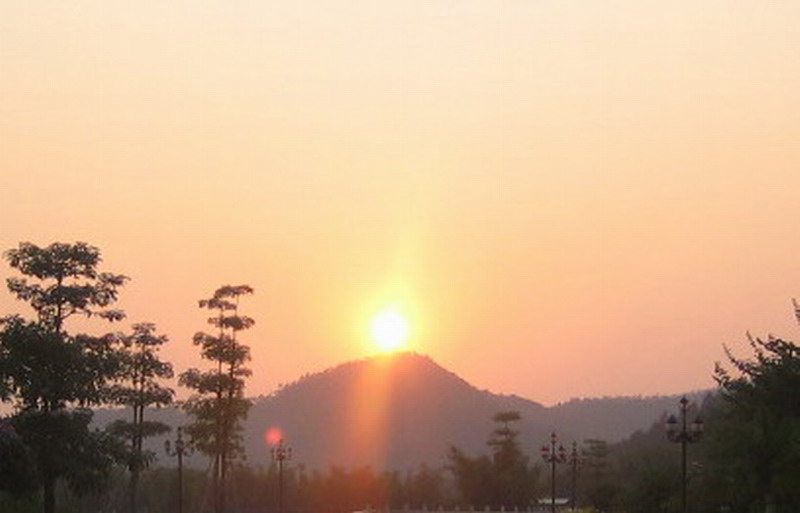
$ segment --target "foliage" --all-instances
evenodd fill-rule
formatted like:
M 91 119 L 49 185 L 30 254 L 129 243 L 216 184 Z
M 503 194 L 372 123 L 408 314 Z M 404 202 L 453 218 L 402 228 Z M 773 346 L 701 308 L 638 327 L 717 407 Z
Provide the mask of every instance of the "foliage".
M 124 319 L 123 311 L 108 308 L 118 298 L 118 290 L 128 278 L 122 275 L 98 272 L 97 267 L 101 260 L 99 249 L 83 242 L 71 243 L 54 243 L 44 248 L 23 241 L 18 248 L 9 250 L 4 254 L 10 266 L 22 273 L 25 277 L 12 277 L 7 280 L 8 289 L 19 299 L 28 302 L 38 315 L 38 324 L 57 332 L 61 331 L 64 320 L 75 315 L 96 316 L 113 321 Z M 39 281 L 30 282 L 29 277 Z
M 515 411 L 497 413 L 492 420 L 501 425 L 494 430 L 493 435 L 487 443 L 492 448 L 492 460 L 494 472 L 494 492 L 491 499 L 494 504 L 514 506 L 526 506 L 533 497 L 532 489 L 534 478 L 533 472 L 528 465 L 528 459 L 523 453 L 517 440 L 518 432 L 511 429 L 509 424 L 521 420 L 520 414 Z
M 511 411 L 497 413 L 493 419 L 498 425 L 487 442 L 492 451 L 491 458 L 486 456 L 470 457 L 452 445 L 448 455 L 450 462 L 450 469 L 454 474 L 462 499 L 473 506 L 507 507 L 527 507 L 535 497 L 535 485 L 537 474 L 535 467 L 530 466 L 528 459 L 523 453 L 517 439 L 518 432 L 510 428 L 510 423 L 519 421 L 521 417 L 518 412 Z
M 493 495 L 492 488 L 493 475 L 492 462 L 490 458 L 484 455 L 475 457 L 470 457 L 454 446 L 451 446 L 448 454 L 449 464 L 448 468 L 454 476 L 461 500 L 470 506 L 481 507 L 489 505 L 489 496 Z
M 107 335 L 99 337 L 84 335 L 72 336 L 62 332 L 55 332 L 36 322 L 27 321 L 17 316 L 10 316 L 0 320 L 0 345 L 2 349 L 0 363 L 0 373 L 6 382 L 10 400 L 21 410 L 35 410 L 54 411 L 76 404 L 82 406 L 104 403 L 108 398 L 108 382 L 119 370 L 120 362 L 114 349 L 113 337 Z
M 5 491 L 17 495 L 25 495 L 35 491 L 38 478 L 33 453 L 20 437 L 16 430 L 10 422 L 0 419 L 0 491 Z
M 26 242 L 4 254 L 11 266 L 24 276 L 8 278 L 8 288 L 17 298 L 27 302 L 36 315 L 36 320 L 27 320 L 17 314 L 0 319 L 0 399 L 13 402 L 18 412 L 11 421 L 23 442 L 32 451 L 40 484 L 44 487 L 44 510 L 51 513 L 54 509 L 54 492 L 56 481 L 63 477 L 76 493 L 92 492 L 101 486 L 117 452 L 114 441 L 104 434 L 90 429 L 91 411 L 70 409 L 105 403 L 109 400 L 110 383 L 120 371 L 121 361 L 111 335 L 68 334 L 63 323 L 72 316 L 98 317 L 112 322 L 124 318 L 123 312 L 109 308 L 116 301 L 119 287 L 128 279 L 121 275 L 97 272 L 101 254 L 96 247 L 80 242 L 75 244 L 55 243 L 43 248 Z
M 432 468 L 422 463 L 415 472 L 410 472 L 404 483 L 395 485 L 396 493 L 392 495 L 395 504 L 402 503 L 418 508 L 423 508 L 443 503 L 447 501 L 448 497 L 447 485 L 443 470 Z
M 90 427 L 92 412 L 83 408 L 53 412 L 45 412 L 33 410 L 24 411 L 13 418 L 12 423 L 27 446 L 34 448 L 38 470 L 43 479 L 63 477 L 76 494 L 94 493 L 101 491 L 110 470 L 120 456 L 122 449 L 117 439 L 102 431 Z
M 716 365 L 715 377 L 720 386 L 719 393 L 707 396 L 700 406 L 690 405 L 689 416 L 701 415 L 705 421 L 705 433 L 700 442 L 689 447 L 688 494 L 691 511 L 698 513 L 725 511 L 738 513 L 767 512 L 784 513 L 800 511 L 800 404 L 800 361 L 798 347 L 794 343 L 773 337 L 764 340 L 750 337 L 752 358 L 738 358 L 726 349 L 729 366 Z M 679 444 L 666 443 L 663 417 L 648 430 L 637 433 L 622 442 L 608 446 L 602 476 L 587 472 L 584 500 L 605 511 L 648 512 L 653 511 L 676 512 L 680 510 L 681 477 Z M 606 500 L 597 501 L 595 487 L 608 493 Z
M 147 438 L 168 432 L 170 428 L 164 423 L 145 420 L 145 411 L 150 406 L 163 406 L 171 403 L 174 391 L 160 384 L 160 380 L 171 378 L 173 374 L 172 365 L 158 359 L 158 348 L 168 341 L 166 336 L 156 334 L 155 325 L 151 323 L 133 324 L 133 333 L 119 337 L 123 347 L 122 356 L 123 366 L 120 374 L 121 382 L 114 389 L 114 396 L 117 403 L 128 406 L 132 409 L 133 418 L 130 422 L 121 420 L 112 424 L 109 430 L 129 443 L 125 459 L 131 474 L 130 493 L 130 510 L 136 512 L 136 489 L 141 471 L 149 466 L 155 456 L 153 452 L 143 450 L 143 440 Z
M 215 315 L 208 319 L 208 323 L 217 328 L 217 335 L 200 332 L 196 333 L 193 340 L 195 345 L 200 346 L 202 357 L 214 363 L 216 368 L 205 371 L 191 369 L 181 374 L 180 381 L 182 385 L 194 390 L 195 394 L 184 404 L 185 411 L 195 419 L 186 430 L 196 448 L 212 457 L 216 511 L 225 511 L 225 483 L 230 462 L 243 455 L 241 443 L 241 420 L 245 418 L 251 404 L 244 396 L 244 379 L 252 373 L 243 365 L 250 359 L 249 348 L 237 340 L 238 333 L 253 326 L 253 318 L 238 314 L 240 296 L 252 294 L 254 289 L 246 285 L 235 286 L 224 286 L 216 290 L 211 298 L 198 301 L 200 307 L 214 311 Z
M 582 476 L 585 483 L 583 487 L 582 493 L 585 498 L 585 502 L 597 511 L 605 511 L 610 508 L 618 491 L 617 486 L 613 483 L 610 465 L 610 450 L 607 441 L 596 439 L 589 439 L 584 441 L 586 448 L 583 454 L 584 471 Z
M 748 336 L 752 352 L 751 358 L 739 358 L 725 348 L 729 364 L 716 366 L 714 376 L 720 387 L 718 393 L 708 395 L 699 407 L 690 404 L 689 416 L 701 415 L 705 421 L 705 433 L 700 442 L 689 447 L 688 476 L 688 497 L 691 511 L 698 513 L 728 511 L 736 513 L 766 512 L 783 513 L 800 511 L 800 394 L 800 353 L 796 344 L 774 337 L 763 339 Z M 676 512 L 680 510 L 681 477 L 679 444 L 666 443 L 663 417 L 648 430 L 640 432 L 621 442 L 607 447 L 601 472 L 588 471 L 585 476 L 584 502 L 606 511 L 647 512 L 653 511 Z
M 666 512 L 677 511 L 680 487 L 679 445 L 669 443 L 664 433 L 663 422 L 657 422 L 649 430 L 637 432 L 614 448 L 616 480 L 619 490 L 614 502 L 616 509 L 633 513 Z
M 770 336 L 766 340 L 749 336 L 753 359 L 738 359 L 726 348 L 729 364 L 734 368 L 730 370 L 718 364 L 715 371 L 715 377 L 721 388 L 723 401 L 718 417 L 724 426 L 713 440 L 714 457 L 725 464 L 727 478 L 736 490 L 736 494 L 730 494 L 735 507 L 744 503 L 755 504 L 774 511 L 797 511 L 800 507 L 800 406 L 800 348 L 792 342 Z
M 377 471 L 369 467 L 346 468 L 335 466 L 323 471 L 308 471 L 301 465 L 284 465 L 283 485 L 285 512 L 303 512 L 349 513 L 360 510 L 378 511 L 411 509 L 434 511 L 438 509 L 452 510 L 455 504 L 443 469 L 424 467 L 409 471 L 402 477 L 396 472 Z M 275 464 L 265 467 L 232 466 L 229 478 L 229 502 L 232 510 L 241 513 L 278 513 L 277 497 L 279 478 Z M 177 500 L 177 471 L 173 468 L 154 467 L 143 471 L 140 484 L 140 500 L 150 513 L 175 513 Z M 120 471 L 111 474 L 114 481 L 103 495 L 77 496 L 65 488 L 58 490 L 59 503 L 65 505 L 63 510 L 85 513 L 108 511 L 124 511 L 126 506 L 123 491 L 126 485 L 126 476 Z M 208 492 L 209 481 L 203 471 L 193 469 L 183 469 L 185 511 L 207 511 L 212 502 Z M 28 504 L 23 502 L 5 504 L 0 495 L 0 510 L 4 513 L 29 513 Z

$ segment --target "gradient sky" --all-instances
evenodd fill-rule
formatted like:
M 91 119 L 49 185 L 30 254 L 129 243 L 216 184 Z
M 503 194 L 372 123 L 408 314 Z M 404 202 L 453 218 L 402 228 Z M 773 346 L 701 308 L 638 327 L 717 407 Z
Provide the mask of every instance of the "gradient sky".
M 790 299 L 800 295 L 800 143 L 800 3 L 717 1 L 351 1 L 129 2 L 95 1 L 0 3 L 0 249 L 14 248 L 18 242 L 88 241 L 103 250 L 104 269 L 132 276 L 120 302 L 131 322 L 152 321 L 172 339 L 164 354 L 181 370 L 200 363 L 190 336 L 206 326 L 196 303 L 222 284 L 250 283 L 257 291 L 242 307 L 258 324 L 242 338 L 253 350 L 251 394 L 267 393 L 303 374 L 374 353 L 368 337 L 370 317 L 391 304 L 406 312 L 412 323 L 412 346 L 481 388 L 524 396 L 548 404 L 581 396 L 671 393 L 712 386 L 711 373 L 725 342 L 745 355 L 744 332 L 797 336 Z M 0 314 L 20 311 L 22 304 L 1 293 Z M 0 277 L 13 275 L 4 264 Z

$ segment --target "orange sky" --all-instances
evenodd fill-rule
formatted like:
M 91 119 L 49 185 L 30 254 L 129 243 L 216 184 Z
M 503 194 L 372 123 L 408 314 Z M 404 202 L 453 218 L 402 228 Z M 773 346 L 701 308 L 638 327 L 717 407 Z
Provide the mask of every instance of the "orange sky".
M 797 336 L 789 301 L 800 294 L 800 201 L 800 58 L 800 4 L 793 2 L 504 1 L 95 2 L 0 2 L 0 247 L 7 250 L 20 242 L 87 241 L 102 248 L 106 269 L 132 276 L 120 302 L 132 322 L 150 320 L 172 339 L 165 353 L 180 370 L 199 363 L 190 335 L 206 326 L 195 302 L 223 284 L 250 283 L 257 293 L 242 304 L 258 325 L 243 337 L 253 351 L 251 394 L 268 393 L 279 383 L 373 352 L 368 340 L 369 317 L 387 305 L 398 305 L 412 317 L 413 347 L 480 387 L 551 403 L 578 396 L 679 392 L 712 385 L 711 372 L 725 342 L 743 350 L 745 330 Z M 0 313 L 16 312 L 21 306 L 3 292 Z

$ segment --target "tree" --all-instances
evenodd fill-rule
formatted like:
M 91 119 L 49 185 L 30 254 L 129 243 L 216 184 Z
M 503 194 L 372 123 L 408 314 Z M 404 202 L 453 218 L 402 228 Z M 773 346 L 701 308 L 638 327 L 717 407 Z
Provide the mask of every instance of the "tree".
M 491 459 L 485 455 L 474 457 L 470 457 L 455 446 L 451 446 L 448 455 L 449 463 L 448 468 L 453 474 L 461 500 L 466 502 L 469 507 L 480 507 L 489 506 L 491 502 L 490 498 L 492 494 L 492 466 Z
M 677 444 L 672 444 L 667 441 L 664 431 L 665 415 L 648 429 L 635 432 L 628 438 L 616 444 L 608 453 L 613 453 L 613 470 L 616 486 L 608 489 L 613 492 L 614 509 L 632 513 L 671 512 L 679 512 L 680 475 L 679 454 Z
M 495 504 L 523 507 L 528 505 L 533 496 L 533 474 L 528 465 L 528 459 L 521 450 L 517 438 L 518 432 L 510 428 L 510 423 L 521 421 L 519 412 L 514 411 L 498 412 L 493 418 L 494 422 L 500 425 L 494 430 L 492 438 L 486 443 L 492 448 L 493 453 L 492 457 L 495 477 Z
M 25 276 L 39 280 L 31 284 L 26 277 L 12 277 L 7 280 L 8 289 L 20 299 L 28 302 L 37 314 L 38 324 L 60 334 L 65 320 L 75 315 L 82 315 L 88 317 L 97 316 L 110 321 L 117 321 L 124 318 L 124 311 L 107 308 L 118 299 L 118 290 L 128 278 L 123 275 L 97 272 L 97 267 L 101 261 L 99 249 L 83 242 L 71 243 L 54 243 L 43 249 L 25 241 L 16 249 L 9 250 L 4 255 L 11 267 L 17 269 Z
M 64 477 L 75 492 L 81 493 L 94 490 L 107 474 L 114 451 L 114 442 L 102 433 L 90 429 L 91 412 L 78 408 L 104 403 L 108 400 L 109 384 L 120 370 L 120 360 L 111 335 L 97 336 L 67 333 L 64 321 L 74 316 L 97 317 L 110 321 L 122 320 L 124 312 L 109 308 L 117 299 L 118 290 L 128 278 L 122 275 L 97 272 L 101 259 L 99 249 L 82 242 L 73 244 L 55 243 L 43 248 L 30 243 L 23 243 L 3 255 L 12 267 L 23 275 L 7 279 L 8 289 L 19 299 L 28 303 L 36 315 L 36 320 L 27 320 L 17 314 L 0 319 L 0 399 L 14 402 L 17 412 L 11 422 L 22 440 L 34 453 L 39 479 L 44 491 L 44 511 L 50 513 L 55 509 L 55 483 Z
M 612 484 L 609 474 L 609 449 L 606 441 L 597 439 L 588 439 L 584 441 L 587 447 L 584 453 L 585 463 L 588 470 L 585 474 L 586 483 L 584 493 L 587 503 L 592 506 L 595 510 L 602 511 L 608 510 L 611 506 L 616 492 L 616 487 Z
M 10 492 L 15 495 L 21 495 L 35 491 L 38 478 L 36 471 L 34 456 L 32 452 L 25 444 L 11 423 L 0 418 L 0 491 Z
M 163 406 L 171 403 L 174 394 L 173 390 L 160 384 L 160 380 L 173 377 L 172 365 L 158 359 L 158 349 L 168 340 L 166 336 L 156 334 L 155 325 L 151 323 L 139 323 L 133 325 L 133 332 L 120 338 L 124 351 L 123 367 L 121 375 L 123 383 L 115 388 L 115 398 L 117 403 L 131 407 L 133 416 L 131 423 L 121 420 L 114 423 L 109 429 L 129 442 L 129 450 L 126 458 L 131 477 L 129 493 L 130 512 L 135 513 L 137 487 L 141 471 L 149 466 L 155 455 L 152 451 L 144 451 L 142 445 L 145 438 L 155 436 L 169 431 L 169 426 L 161 422 L 145 421 L 146 408 L 154 406 Z
M 766 340 L 748 336 L 754 357 L 750 359 L 737 358 L 725 347 L 731 371 L 717 363 L 714 376 L 720 386 L 724 402 L 722 420 L 724 426 L 715 440 L 717 450 L 715 456 L 728 467 L 730 480 L 737 490 L 740 501 L 754 502 L 767 511 L 790 512 L 800 509 L 800 396 L 800 348 L 792 342 L 770 336 Z M 751 497 L 741 497 L 743 492 Z
M 249 348 L 237 340 L 238 333 L 253 326 L 253 318 L 239 314 L 239 301 L 241 296 L 252 294 L 254 289 L 246 285 L 234 286 L 224 286 L 216 290 L 211 298 L 199 301 L 200 308 L 212 310 L 216 314 L 208 319 L 208 323 L 217 328 L 217 335 L 200 332 L 196 333 L 193 340 L 195 345 L 200 346 L 202 357 L 214 363 L 215 369 L 204 371 L 192 368 L 180 375 L 180 383 L 196 392 L 184 405 L 185 411 L 195 419 L 187 430 L 197 448 L 212 457 L 212 478 L 215 501 L 215 509 L 218 513 L 226 511 L 226 485 L 229 463 L 242 455 L 241 436 L 241 422 L 246 416 L 251 404 L 244 396 L 244 379 L 252 374 L 243 364 L 250 359 Z
M 516 410 L 497 413 L 492 419 L 499 424 L 486 444 L 493 450 L 491 458 L 484 456 L 474 458 L 466 455 L 458 449 L 451 446 L 449 454 L 450 466 L 463 499 L 469 502 L 471 506 L 514 507 L 527 507 L 534 498 L 536 471 L 529 463 L 528 458 L 522 453 L 517 439 L 518 433 L 509 425 L 522 419 Z
M 410 505 L 418 509 L 425 507 L 432 508 L 442 503 L 444 499 L 444 478 L 440 469 L 434 469 L 422 463 L 413 473 L 408 474 L 406 486 L 406 502 L 401 504 L 396 504 L 398 507 Z

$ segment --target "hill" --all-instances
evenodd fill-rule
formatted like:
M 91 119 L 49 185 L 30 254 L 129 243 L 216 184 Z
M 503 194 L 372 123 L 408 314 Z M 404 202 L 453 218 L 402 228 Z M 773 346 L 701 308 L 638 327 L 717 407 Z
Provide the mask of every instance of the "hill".
M 295 461 L 311 468 L 324 468 L 333 464 L 347 466 L 368 464 L 378 469 L 400 469 L 414 467 L 424 462 L 433 465 L 444 465 L 450 443 L 473 454 L 486 452 L 486 441 L 494 426 L 491 419 L 498 411 L 517 410 L 523 418 L 517 425 L 524 448 L 531 457 L 537 457 L 538 448 L 554 430 L 566 441 L 594 438 L 617 441 L 652 425 L 663 412 L 675 409 L 678 397 L 579 399 L 548 408 L 531 400 L 479 390 L 428 357 L 412 353 L 401 353 L 345 363 L 330 369 L 306 376 L 270 395 L 256 399 L 245 424 L 244 441 L 249 464 L 256 465 L 269 463 L 268 433 L 279 433 L 293 449 Z M 175 425 L 186 422 L 182 414 L 173 408 L 153 412 L 151 417 Z M 118 411 L 106 410 L 97 413 L 97 423 L 103 424 L 122 414 Z M 204 466 L 208 459 L 195 455 L 189 462 L 195 466 Z M 151 441 L 150 445 L 158 451 L 164 439 Z
M 492 427 L 491 417 L 500 410 L 518 409 L 527 420 L 540 417 L 546 409 L 537 403 L 514 397 L 499 396 L 479 390 L 424 356 L 406 353 L 347 363 L 321 373 L 309 376 L 281 390 L 273 396 L 255 404 L 248 421 L 263 426 L 277 426 L 285 432 L 287 440 L 295 447 L 298 455 L 308 454 L 302 459 L 314 467 L 334 462 L 345 465 L 368 463 L 381 467 L 385 465 L 395 468 L 415 466 L 423 460 L 435 465 L 442 461 L 450 443 L 471 450 L 481 450 Z M 257 438 L 250 438 L 247 446 L 258 447 Z M 257 451 L 257 457 L 266 457 L 266 451 Z M 539 426 L 538 434 L 543 434 L 547 427 Z

